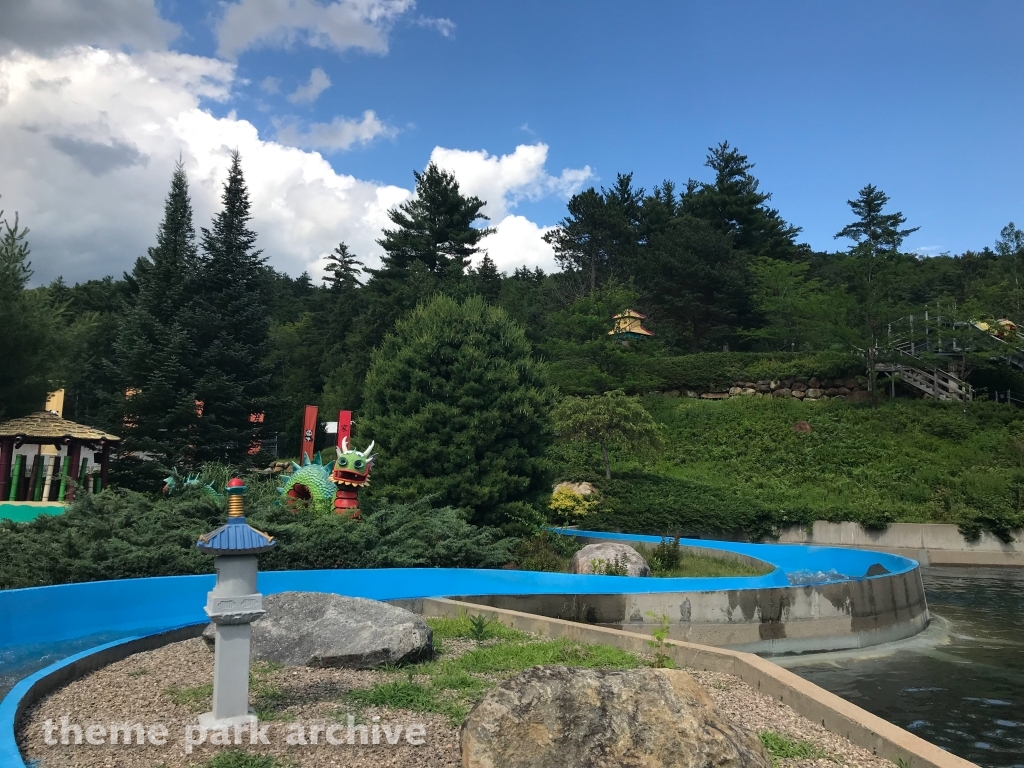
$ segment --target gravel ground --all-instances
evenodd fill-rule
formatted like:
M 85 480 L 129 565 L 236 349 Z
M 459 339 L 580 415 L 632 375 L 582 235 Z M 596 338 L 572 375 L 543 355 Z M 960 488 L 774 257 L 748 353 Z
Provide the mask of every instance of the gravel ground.
M 186 728 L 196 725 L 198 713 L 209 709 L 209 698 L 185 692 L 213 679 L 213 655 L 198 638 L 129 657 L 73 682 L 44 699 L 27 712 L 17 736 L 23 755 L 41 768 L 184 768 L 201 765 L 225 746 L 201 743 L 186 753 Z M 258 684 L 278 695 L 274 704 L 275 720 L 265 722 L 269 743 L 250 748 L 246 731 L 241 734 L 243 749 L 284 758 L 301 768 L 348 766 L 355 768 L 441 768 L 460 765 L 458 729 L 444 716 L 371 707 L 356 712 L 337 701 L 346 692 L 396 678 L 387 672 L 286 667 L 275 671 L 257 671 Z M 793 739 L 806 740 L 828 753 L 829 758 L 781 760 L 780 768 L 834 768 L 837 764 L 860 768 L 894 768 L 891 764 L 796 714 L 791 708 L 759 693 L 731 675 L 692 670 L 694 677 L 706 687 L 720 709 L 741 726 L 757 731 L 771 730 Z M 60 745 L 62 717 L 68 717 L 68 724 L 82 726 L 140 723 L 147 727 L 162 723 L 168 730 L 166 745 L 108 744 L 74 746 L 74 733 L 68 735 L 69 746 Z M 398 745 L 389 745 L 382 731 L 379 745 L 356 745 L 324 743 L 327 726 L 338 726 L 335 740 L 346 740 L 349 714 L 365 725 L 404 726 Z M 321 726 L 317 745 L 288 744 L 287 737 L 300 724 L 305 725 L 308 742 L 309 725 Z M 471 640 L 445 640 L 445 655 L 459 655 L 475 645 Z M 407 744 L 405 728 L 418 724 L 424 726 L 423 744 Z M 59 743 L 46 745 L 46 720 L 57 726 L 51 737 Z

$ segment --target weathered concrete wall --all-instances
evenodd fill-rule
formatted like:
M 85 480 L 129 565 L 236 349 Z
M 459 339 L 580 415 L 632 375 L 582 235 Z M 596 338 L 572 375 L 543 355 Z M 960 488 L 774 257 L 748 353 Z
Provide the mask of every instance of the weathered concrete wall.
M 783 702 L 805 717 L 852 742 L 894 762 L 899 761 L 910 768 L 977 768 L 975 764 L 951 754 L 931 743 L 878 717 L 768 661 L 752 654 L 669 640 L 663 651 L 679 666 L 733 674 L 761 693 Z M 427 616 L 456 616 L 468 610 L 485 614 L 517 629 L 558 638 L 563 637 L 586 643 L 601 643 L 636 653 L 649 653 L 649 635 L 590 626 L 513 611 L 485 608 L 481 610 L 453 600 L 422 599 L 404 601 L 405 607 Z
M 899 523 L 892 524 L 883 530 L 869 530 L 854 522 L 835 523 L 817 520 L 810 531 L 800 525 L 783 530 L 778 542 L 848 547 L 889 552 L 914 559 L 926 566 L 954 565 L 971 566 L 1024 566 L 1024 529 L 1012 532 L 1014 541 L 1007 544 L 989 532 L 983 532 L 977 541 L 966 540 L 956 525 Z
M 614 628 L 649 632 L 667 618 L 670 638 L 768 655 L 861 648 L 908 638 L 926 629 L 930 619 L 919 568 L 900 574 L 889 574 L 882 568 L 878 576 L 825 584 L 741 590 L 658 592 L 630 594 L 558 594 L 461 596 L 456 599 L 481 605 Z M 764 564 L 745 555 L 686 546 L 684 550 Z

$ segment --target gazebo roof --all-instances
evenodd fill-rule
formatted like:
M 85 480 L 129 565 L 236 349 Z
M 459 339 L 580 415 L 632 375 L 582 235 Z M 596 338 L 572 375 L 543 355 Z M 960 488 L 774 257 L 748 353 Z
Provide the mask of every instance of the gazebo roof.
M 104 441 L 112 442 L 121 440 L 120 438 L 97 429 L 66 420 L 46 411 L 41 411 L 31 415 L 0 423 L 0 438 L 21 438 L 26 441 L 40 441 L 49 442 L 67 437 L 87 442 Z

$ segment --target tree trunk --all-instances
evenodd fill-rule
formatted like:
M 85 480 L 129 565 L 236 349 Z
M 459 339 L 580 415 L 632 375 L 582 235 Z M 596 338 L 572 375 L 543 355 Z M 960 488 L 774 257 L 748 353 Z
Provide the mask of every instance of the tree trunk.
M 606 479 L 610 480 L 611 478 L 610 465 L 608 453 L 605 444 L 603 440 L 599 442 L 601 448 L 604 465 L 605 467 Z

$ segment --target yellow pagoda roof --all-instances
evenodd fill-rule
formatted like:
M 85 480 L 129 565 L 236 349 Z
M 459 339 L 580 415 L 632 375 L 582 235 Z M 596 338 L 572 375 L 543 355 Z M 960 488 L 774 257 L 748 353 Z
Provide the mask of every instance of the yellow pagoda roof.
M 19 437 L 49 441 L 68 437 L 89 442 L 103 440 L 112 442 L 121 440 L 120 438 L 89 426 L 79 424 L 62 418 L 46 411 L 41 411 L 31 415 L 11 420 L 0 424 L 0 437 Z

